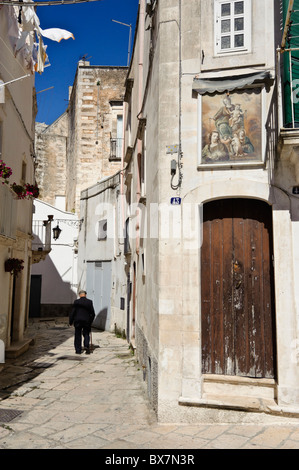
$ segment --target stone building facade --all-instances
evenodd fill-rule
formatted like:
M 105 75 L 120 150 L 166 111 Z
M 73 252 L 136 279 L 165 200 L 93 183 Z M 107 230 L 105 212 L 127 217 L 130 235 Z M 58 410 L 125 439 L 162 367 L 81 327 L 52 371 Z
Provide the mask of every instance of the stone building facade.
M 35 139 L 36 165 L 36 178 L 39 184 L 40 192 L 40 199 L 52 205 L 56 205 L 56 200 L 59 195 L 65 198 L 66 176 L 66 155 L 67 147 L 68 125 L 68 116 L 66 112 L 50 125 L 39 123 L 36 124 Z
M 276 44 L 282 44 L 282 4 L 273 0 L 187 0 L 140 0 L 133 55 L 126 83 L 124 177 L 121 186 L 127 202 L 125 218 L 128 229 L 126 264 L 132 283 L 129 317 L 130 340 L 136 348 L 138 359 L 143 368 L 149 397 L 160 422 L 257 422 L 261 417 L 270 422 L 284 416 L 299 418 L 298 330 L 298 178 L 296 170 L 297 160 L 298 124 L 285 129 L 283 106 L 279 60 L 283 60 L 285 44 L 277 57 Z M 285 1 L 283 14 L 292 9 L 294 2 Z
M 97 218 L 97 214 L 86 210 L 80 214 L 80 202 L 81 192 L 88 191 L 88 188 L 99 185 L 108 178 L 113 176 L 120 170 L 123 145 L 123 102 L 127 67 L 90 66 L 89 62 L 79 61 L 73 85 L 69 89 L 69 104 L 66 112 L 50 125 L 37 122 L 35 139 L 36 155 L 36 176 L 40 189 L 40 199 L 44 204 L 35 205 L 37 209 L 34 218 L 34 226 L 37 227 L 43 223 L 39 218 L 43 208 L 53 215 L 53 227 L 58 224 L 62 231 L 59 241 L 52 241 L 51 252 L 46 262 L 37 263 L 32 271 L 36 279 L 41 279 L 41 303 L 40 314 L 57 314 L 59 305 L 61 311 L 67 311 L 69 300 L 77 290 L 77 242 L 79 237 L 91 223 L 90 219 Z M 55 306 L 52 299 L 53 287 L 56 292 L 60 279 L 61 285 Z M 70 234 L 68 228 L 71 216 L 77 216 L 78 220 L 73 222 Z M 97 255 L 103 260 L 110 255 L 102 250 Z M 86 265 L 85 261 L 78 269 L 85 274 Z M 62 262 L 63 243 L 65 252 L 64 263 Z M 78 286 L 82 288 L 85 277 Z M 96 255 L 89 252 L 88 257 Z M 68 235 L 68 244 L 64 241 Z
M 36 176 L 40 189 L 40 199 L 55 206 L 58 200 L 65 196 L 65 207 L 60 208 L 69 212 L 80 213 L 80 195 L 81 191 L 103 179 L 116 173 L 120 169 L 123 140 L 123 105 L 124 89 L 127 67 L 93 66 L 85 61 L 79 61 L 74 82 L 69 91 L 69 104 L 66 112 L 51 124 L 37 123 L 35 141 L 37 160 Z
M 78 213 L 80 209 L 80 192 L 106 177 L 115 174 L 120 168 L 120 153 L 123 141 L 122 126 L 124 87 L 127 70 L 127 67 L 116 67 L 92 66 L 87 62 L 79 61 L 76 75 L 70 95 L 68 111 L 68 139 L 66 173 L 67 177 L 66 184 L 66 210 Z
M 13 183 L 24 189 L 26 184 L 35 185 L 34 166 L 34 126 L 37 109 L 34 82 L 33 46 L 34 42 L 33 22 L 27 25 L 27 39 L 21 48 L 17 49 L 18 39 L 23 34 L 23 25 L 18 22 L 19 9 L 11 5 L 0 5 L 0 159 L 0 283 L 1 287 L 0 310 L 0 368 L 5 356 L 17 356 L 29 347 L 29 341 L 25 336 L 28 319 L 30 279 L 30 273 L 32 258 L 32 213 L 33 203 L 32 198 L 19 199 L 16 192 L 13 188 Z M 14 260 L 18 260 L 22 267 L 21 271 L 16 272 L 10 269 Z M 10 168 L 12 173 L 9 177 L 3 173 L 3 165 Z
M 85 289 L 93 302 L 96 314 L 93 325 L 94 327 L 116 332 L 127 337 L 127 317 L 125 308 L 128 303 L 129 289 L 124 264 L 125 260 L 123 255 L 124 243 L 121 212 L 122 202 L 122 197 L 120 193 L 120 172 L 117 173 L 88 188 L 81 193 L 81 212 L 84 216 L 78 239 L 78 289 Z

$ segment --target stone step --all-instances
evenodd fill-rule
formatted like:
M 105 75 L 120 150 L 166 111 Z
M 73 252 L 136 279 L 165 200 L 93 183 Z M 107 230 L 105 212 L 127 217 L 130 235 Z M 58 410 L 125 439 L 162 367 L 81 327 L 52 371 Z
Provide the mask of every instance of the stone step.
M 30 345 L 34 343 L 34 339 L 32 338 L 29 338 L 13 343 L 8 347 L 6 348 L 5 353 L 5 357 L 8 358 L 16 358 L 18 357 L 28 350 Z
M 259 413 L 264 413 L 272 415 L 296 418 L 299 418 L 299 408 L 290 406 L 279 406 L 274 399 L 257 398 L 250 396 L 237 396 L 233 397 L 230 395 L 218 395 L 204 394 L 202 398 L 193 400 L 180 398 L 179 404 L 183 406 L 189 406 L 221 409 L 250 412 Z

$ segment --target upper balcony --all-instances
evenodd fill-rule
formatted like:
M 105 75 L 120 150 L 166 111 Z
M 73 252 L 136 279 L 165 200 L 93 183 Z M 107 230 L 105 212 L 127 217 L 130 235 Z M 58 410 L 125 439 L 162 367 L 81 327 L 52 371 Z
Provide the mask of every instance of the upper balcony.
M 34 220 L 32 226 L 33 237 L 32 246 L 32 262 L 37 263 L 42 260 L 44 260 L 51 250 L 51 223 L 53 219 L 53 216 L 48 216 L 48 220 Z
M 112 138 L 111 136 L 110 141 L 110 154 L 109 161 L 121 161 L 122 154 L 123 148 L 123 138 Z

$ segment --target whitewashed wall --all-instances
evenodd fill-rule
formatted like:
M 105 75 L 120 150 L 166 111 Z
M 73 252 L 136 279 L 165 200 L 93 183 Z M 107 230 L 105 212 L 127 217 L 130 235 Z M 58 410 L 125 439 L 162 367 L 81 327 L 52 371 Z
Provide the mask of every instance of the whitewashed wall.
M 51 232 L 51 251 L 44 260 L 32 265 L 32 269 L 31 274 L 38 274 L 42 275 L 42 287 L 41 304 L 54 306 L 58 304 L 67 305 L 71 305 L 77 296 L 77 252 L 78 226 L 78 220 L 77 216 L 71 213 L 63 211 L 49 204 L 39 200 L 35 200 L 34 204 L 35 210 L 33 217 L 33 230 L 35 222 L 40 221 L 47 220 L 49 215 L 53 215 L 53 220 L 51 230 L 58 224 L 62 231 L 58 240 L 53 240 L 53 235 Z M 33 250 L 39 246 L 39 239 L 35 236 L 32 243 Z

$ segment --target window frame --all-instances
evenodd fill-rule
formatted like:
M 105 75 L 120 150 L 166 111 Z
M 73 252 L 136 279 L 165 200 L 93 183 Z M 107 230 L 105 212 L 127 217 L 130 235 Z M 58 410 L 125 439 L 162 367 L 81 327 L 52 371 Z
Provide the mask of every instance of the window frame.
M 251 40 L 252 18 L 252 0 L 240 0 L 244 2 L 244 13 L 239 15 L 234 15 L 234 6 L 239 0 L 214 0 L 214 40 L 215 56 L 222 56 L 228 54 L 244 53 L 245 52 L 247 53 L 251 51 Z M 237 30 L 230 28 L 230 34 L 221 33 L 221 8 L 223 4 L 231 4 L 231 12 L 228 17 L 233 21 L 238 18 L 244 17 L 244 28 L 242 31 L 244 35 L 244 45 L 237 47 L 234 46 L 229 48 L 221 49 L 221 39 L 226 35 L 231 37 L 231 39 L 236 36 Z
M 99 221 L 98 222 L 98 234 L 97 239 L 98 241 L 107 240 L 107 227 L 108 221 L 107 219 L 103 219 Z

